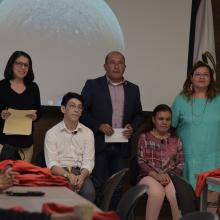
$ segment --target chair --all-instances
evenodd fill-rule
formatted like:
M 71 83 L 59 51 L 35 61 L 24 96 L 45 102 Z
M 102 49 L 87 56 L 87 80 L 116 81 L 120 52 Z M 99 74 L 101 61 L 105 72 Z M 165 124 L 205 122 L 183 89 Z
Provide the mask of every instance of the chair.
M 217 220 L 219 219 L 218 216 L 209 212 L 204 211 L 202 212 L 196 211 L 198 212 L 195 212 L 189 213 L 182 217 L 180 220 Z
M 129 177 L 131 185 L 135 186 L 137 183 L 137 179 L 140 172 L 139 169 L 139 167 L 137 159 L 137 155 L 136 155 L 132 157 L 129 162 Z
M 45 168 L 43 167 L 48 167 L 46 165 L 44 153 L 44 150 L 42 150 L 36 155 L 35 164 L 35 165 Z
M 129 169 L 127 168 L 125 168 L 121 170 L 109 177 L 105 184 L 103 188 L 101 197 L 99 203 L 98 201 L 98 206 L 104 211 L 108 211 L 109 209 L 110 201 L 111 203 L 112 196 L 116 188 L 119 184 Z
M 176 195 L 179 208 L 181 211 L 181 213 L 183 216 L 189 213 L 194 212 L 199 210 L 199 200 L 196 196 L 194 190 L 190 184 L 182 177 L 177 175 L 174 175 L 170 174 L 170 177 L 174 185 L 176 191 Z
M 148 187 L 145 185 L 136 185 L 138 186 L 134 186 L 124 193 L 117 207 L 116 211 L 119 216 L 121 220 L 125 220 L 132 219 L 133 217 L 133 212 L 136 205 L 139 199 L 148 192 Z

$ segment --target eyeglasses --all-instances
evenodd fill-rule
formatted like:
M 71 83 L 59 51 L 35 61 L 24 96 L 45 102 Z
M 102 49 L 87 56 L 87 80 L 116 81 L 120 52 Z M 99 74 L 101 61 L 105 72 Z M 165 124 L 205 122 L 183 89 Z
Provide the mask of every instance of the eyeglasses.
M 19 62 L 15 61 L 14 64 L 20 67 L 23 67 L 27 69 L 29 68 L 29 64 L 21 62 Z
M 196 78 L 209 78 L 210 76 L 210 74 L 208 73 L 204 73 L 196 72 L 192 75 Z
M 67 106 L 68 108 L 73 109 L 80 111 L 84 110 L 83 109 L 83 107 L 84 106 L 71 104 Z

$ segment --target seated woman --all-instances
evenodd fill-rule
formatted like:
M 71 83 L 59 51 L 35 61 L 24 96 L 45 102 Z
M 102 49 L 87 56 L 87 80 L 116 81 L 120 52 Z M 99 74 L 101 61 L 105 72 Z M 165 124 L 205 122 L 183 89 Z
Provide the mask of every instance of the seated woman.
M 173 184 L 169 175 L 172 174 L 181 174 L 184 164 L 184 160 L 182 148 L 182 143 L 180 139 L 176 136 L 174 132 L 171 128 L 171 121 L 172 113 L 170 107 L 166 105 L 161 104 L 154 109 L 151 123 L 140 136 L 138 142 L 138 162 L 140 169 L 140 180 L 138 183 L 139 185 L 144 184 L 149 185 L 148 197 L 146 211 L 146 220 L 157 220 L 165 197 L 165 195 L 170 204 L 172 215 L 172 220 L 178 220 L 180 217 L 180 213 L 177 202 L 175 189 Z

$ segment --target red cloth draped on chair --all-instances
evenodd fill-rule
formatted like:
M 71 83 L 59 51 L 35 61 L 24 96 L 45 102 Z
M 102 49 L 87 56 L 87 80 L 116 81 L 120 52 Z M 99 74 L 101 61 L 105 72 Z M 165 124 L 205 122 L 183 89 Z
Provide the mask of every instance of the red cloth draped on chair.
M 220 178 L 220 168 L 219 168 L 205 172 L 199 174 L 197 178 L 197 181 L 195 191 L 197 197 L 200 197 L 202 191 L 205 184 L 206 178 L 209 177 L 213 177 Z

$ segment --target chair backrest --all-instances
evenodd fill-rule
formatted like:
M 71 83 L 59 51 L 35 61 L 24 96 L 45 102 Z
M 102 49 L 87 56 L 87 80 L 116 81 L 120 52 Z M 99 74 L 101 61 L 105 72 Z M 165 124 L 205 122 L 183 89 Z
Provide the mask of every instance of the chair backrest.
M 195 212 L 189 213 L 183 216 L 180 220 L 217 220 L 219 219 L 218 216 L 209 212 L 204 211 L 202 212 L 197 211 Z
M 128 220 L 130 215 L 133 213 L 135 206 L 138 200 L 145 194 L 147 194 L 148 190 L 148 187 L 145 185 L 136 185 L 138 186 L 134 186 L 124 193 L 117 207 L 117 209 L 116 211 L 119 216 L 121 220 Z
M 174 185 L 176 192 L 177 200 L 179 208 L 181 211 L 181 213 L 183 216 L 189 213 L 194 212 L 199 210 L 199 202 L 192 187 L 183 177 L 176 175 L 170 175 L 170 177 Z
M 125 168 L 121 170 L 114 174 L 110 177 L 109 177 L 104 186 L 102 191 L 102 195 L 99 204 L 98 204 L 100 208 L 104 211 L 108 211 L 109 210 L 109 206 L 112 198 L 112 196 L 116 188 L 122 180 L 125 175 L 129 169 L 127 168 Z
M 35 164 L 36 165 L 42 167 L 48 167 L 46 165 L 44 153 L 44 150 L 42 150 L 36 155 Z
M 133 185 L 133 186 L 137 184 L 137 181 L 139 173 L 139 167 L 137 159 L 137 155 L 135 155 L 130 159 L 129 164 L 129 177 L 131 185 Z

